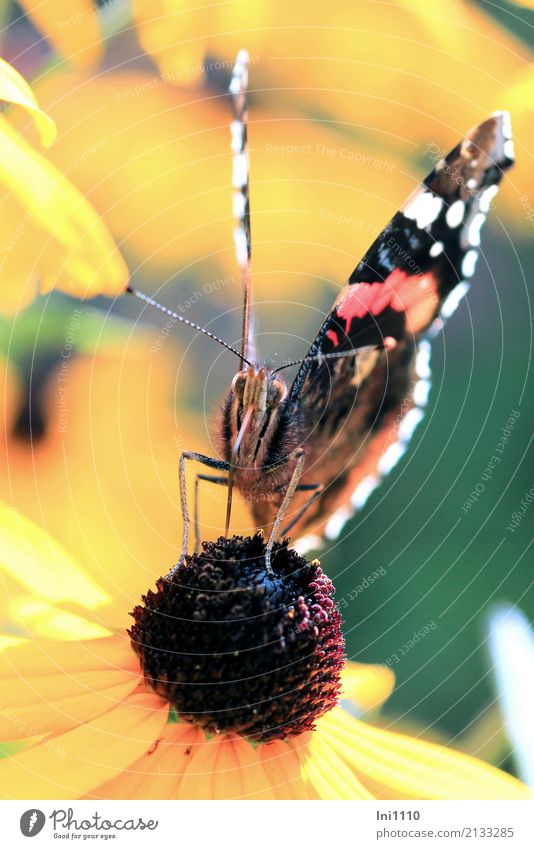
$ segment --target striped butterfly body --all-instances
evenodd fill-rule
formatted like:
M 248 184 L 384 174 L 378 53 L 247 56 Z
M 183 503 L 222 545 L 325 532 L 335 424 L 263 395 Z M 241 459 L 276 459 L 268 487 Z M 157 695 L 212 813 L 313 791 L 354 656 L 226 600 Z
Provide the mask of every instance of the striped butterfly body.
M 234 488 L 249 502 L 255 525 L 269 532 L 269 549 L 278 534 L 336 536 L 351 511 L 359 507 L 404 452 L 412 432 L 422 418 L 430 384 L 430 342 L 466 292 L 478 257 L 481 229 L 504 172 L 514 163 L 508 113 L 496 113 L 472 130 L 433 170 L 394 216 L 358 264 L 322 324 L 305 358 L 278 369 L 261 366 L 255 358 L 251 325 L 251 247 L 246 112 L 247 57 L 243 50 L 238 56 L 231 83 L 234 118 L 232 125 L 235 243 L 244 286 L 243 337 L 240 368 L 225 399 L 219 425 L 220 459 L 185 451 L 181 459 L 181 495 L 184 523 L 183 557 L 187 549 L 189 514 L 185 490 L 185 462 L 196 459 L 218 474 L 198 475 L 198 479 L 228 487 L 227 533 Z M 288 386 L 281 373 L 285 367 L 300 364 L 294 381 Z M 135 290 L 131 291 L 171 315 L 175 314 Z

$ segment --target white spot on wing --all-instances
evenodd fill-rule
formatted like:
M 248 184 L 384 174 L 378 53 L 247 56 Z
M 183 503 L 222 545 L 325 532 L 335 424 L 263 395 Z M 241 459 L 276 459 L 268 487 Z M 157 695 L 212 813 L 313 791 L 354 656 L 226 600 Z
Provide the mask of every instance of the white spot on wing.
M 490 210 L 491 202 L 492 200 L 498 192 L 498 185 L 492 185 L 483 191 L 480 197 L 479 204 L 479 208 L 481 212 L 486 213 Z
M 466 277 L 470 277 L 473 275 L 478 257 L 478 252 L 475 250 L 469 250 L 465 255 L 462 263 L 461 270 L 462 276 Z
M 440 311 L 442 318 L 447 319 L 454 313 L 462 299 L 469 290 L 469 283 L 462 281 L 450 292 L 443 304 Z
M 427 340 L 423 339 L 419 344 L 416 359 L 415 367 L 417 376 L 424 379 L 430 379 L 431 375 L 430 365 L 431 349 L 431 345 Z
M 241 152 L 243 145 L 243 124 L 239 121 L 232 121 L 230 125 L 231 137 L 231 150 L 234 152 Z
M 246 88 L 248 73 L 247 68 L 249 61 L 249 53 L 243 49 L 238 53 L 234 67 L 231 81 L 229 89 L 233 95 L 237 95 Z
M 428 397 L 431 387 L 431 380 L 421 379 L 416 384 L 413 391 L 413 399 L 416 406 L 421 407 L 425 407 L 428 401 Z
M 423 191 L 414 198 L 406 207 L 403 211 L 405 216 L 415 221 L 418 227 L 423 229 L 436 220 L 443 205 L 442 199 L 427 191 Z
M 389 446 L 380 459 L 377 465 L 377 470 L 381 475 L 385 475 L 389 473 L 403 456 L 407 449 L 407 445 L 405 445 L 400 442 L 395 442 Z
M 233 156 L 233 170 L 232 183 L 235 188 L 241 188 L 245 186 L 247 182 L 248 166 L 247 157 L 245 153 L 239 153 Z
M 462 222 L 465 211 L 465 205 L 463 201 L 457 200 L 448 208 L 446 215 L 446 223 L 451 228 L 455 228 Z
M 247 240 L 245 232 L 242 227 L 239 226 L 234 229 L 234 240 L 237 260 L 238 264 L 242 267 L 246 266 L 248 259 L 248 255 Z
M 513 160 L 515 156 L 514 143 L 512 139 L 508 139 L 504 142 L 503 149 L 504 154 L 508 159 Z
M 444 247 L 443 242 L 439 241 L 436 241 L 432 246 L 430 249 L 429 253 L 431 257 L 436 257 L 440 255 L 443 251 Z
M 351 511 L 347 508 L 344 507 L 336 511 L 332 516 L 328 522 L 325 529 L 325 537 L 330 540 L 336 539 L 347 521 L 351 516 Z
M 483 212 L 478 212 L 473 218 L 469 225 L 468 230 L 468 240 L 471 245 L 476 246 L 480 245 L 480 232 L 481 228 L 485 221 L 486 217 Z
M 245 202 L 245 197 L 242 192 L 238 191 L 233 193 L 233 213 L 236 218 L 241 218 L 244 216 L 246 203 Z
M 398 433 L 400 441 L 407 443 L 418 425 L 424 417 L 424 411 L 418 407 L 413 407 L 406 415 L 400 424 Z
M 511 122 L 510 113 L 506 110 L 500 110 L 493 113 L 493 117 L 500 119 L 502 128 L 503 137 L 507 139 L 511 138 L 512 134 Z
M 313 550 L 320 548 L 321 544 L 321 539 L 318 535 L 310 534 L 302 537 L 294 542 L 291 546 L 302 556 Z
M 380 482 L 378 477 L 371 475 L 367 475 L 357 486 L 352 494 L 351 501 L 353 508 L 358 509 L 362 508 L 374 490 L 376 489 Z

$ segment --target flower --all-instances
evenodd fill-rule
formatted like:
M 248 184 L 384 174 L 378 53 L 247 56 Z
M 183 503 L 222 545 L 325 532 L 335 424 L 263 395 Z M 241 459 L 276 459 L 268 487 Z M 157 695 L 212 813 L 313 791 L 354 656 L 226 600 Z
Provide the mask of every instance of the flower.
M 35 26 L 46 38 L 50 45 L 76 67 L 86 69 L 94 67 L 102 56 L 101 29 L 96 6 L 91 0 L 21 0 L 20 4 Z
M 438 14 L 423 3 L 401 2 L 389 5 L 387 17 L 380 2 L 349 8 L 346 3 L 300 8 L 300 4 L 253 2 L 189 9 L 179 2 L 135 0 L 133 11 L 141 43 L 157 64 L 159 75 L 131 59 L 98 75 L 64 70 L 43 75 L 36 83 L 37 93 L 60 127 L 60 140 L 50 155 L 96 206 L 131 263 L 156 276 L 212 278 L 215 270 L 236 276 L 228 184 L 231 165 L 228 141 L 228 105 L 223 90 L 238 48 L 248 47 L 251 54 L 250 140 L 254 286 L 259 300 L 284 293 L 289 278 L 294 296 L 310 298 L 310 279 L 340 283 L 412 189 L 471 126 L 498 108 L 512 109 L 518 154 L 515 175 L 502 186 L 502 207 L 515 227 L 529 226 L 517 205 L 518 194 L 533 194 L 534 176 L 528 148 L 532 132 L 531 98 L 521 84 L 529 59 L 527 48 L 478 7 L 455 0 Z
M 57 300 L 52 311 L 57 330 L 49 326 L 45 336 L 46 353 L 38 346 L 39 327 L 45 316 L 37 305 L 19 316 L 10 328 L 8 319 L 0 320 L 0 329 L 11 335 L 11 353 L 22 367 L 0 361 L 3 415 L 0 424 L 0 497 L 49 531 L 90 570 L 106 594 L 100 601 L 106 622 L 119 629 L 127 626 L 131 599 L 127 592 L 121 599 L 120 588 L 132 582 L 139 592 L 149 584 L 160 563 L 173 560 L 182 531 L 178 508 L 178 459 L 181 450 L 194 447 L 208 453 L 213 448 L 205 434 L 204 418 L 179 406 L 179 416 L 174 411 L 173 386 L 183 403 L 183 385 L 191 381 L 181 348 L 164 327 L 135 326 L 107 317 L 87 306 L 63 303 L 59 321 Z M 25 572 L 25 583 L 4 574 L 4 593 L 0 595 L 0 619 L 14 617 L 32 632 L 48 638 L 51 609 L 58 601 L 69 605 L 71 614 L 79 596 L 88 592 L 74 583 L 58 588 L 36 564 Z M 225 517 L 226 491 L 206 485 L 199 490 L 199 517 L 203 536 L 212 536 Z M 233 526 L 247 531 L 250 525 L 248 506 L 238 493 L 234 495 Z M 24 368 L 27 339 L 36 339 L 36 356 L 29 375 Z M 194 503 L 194 469 L 187 475 L 190 504 Z M 37 606 L 30 596 L 34 588 L 42 599 Z M 46 598 L 48 618 L 42 616 Z M 54 608 L 57 618 L 65 613 Z M 63 634 L 69 635 L 67 619 Z
M 50 156 L 59 169 L 63 169 L 98 209 L 133 267 L 148 275 L 167 276 L 163 297 L 175 297 L 181 281 L 194 275 L 203 285 L 224 273 L 226 284 L 212 294 L 225 310 L 231 294 L 237 301 L 239 286 L 232 235 L 233 224 L 230 193 L 231 157 L 228 126 L 230 115 L 225 96 L 204 94 L 171 86 L 152 72 L 119 70 L 96 78 L 67 72 L 46 75 L 35 85 L 40 99 L 57 123 L 60 136 Z M 320 125 L 292 110 L 250 104 L 251 183 L 254 268 L 260 271 L 253 280 L 258 299 L 287 294 L 288 279 L 295 298 L 309 299 L 311 279 L 320 298 L 319 278 L 340 282 L 413 187 L 403 150 L 395 160 L 368 139 L 353 139 L 329 124 Z M 334 285 L 327 298 L 334 299 Z
M 516 74 L 529 57 L 528 49 L 480 7 L 455 0 L 439 11 L 422 2 L 403 0 L 388 4 L 386 16 L 381 2 L 348 5 L 344 0 L 335 0 L 326 6 L 296 2 L 290 5 L 280 0 L 258 0 L 245 4 L 224 4 L 204 10 L 210 21 L 189 12 L 179 0 L 134 0 L 134 16 L 142 45 L 155 61 L 164 80 L 180 86 L 196 83 L 200 75 L 215 77 L 217 70 L 231 67 L 232 59 L 243 45 L 249 50 L 253 63 L 252 90 L 283 101 L 305 113 L 340 122 L 360 135 L 377 129 L 377 143 L 384 151 L 405 139 L 450 144 L 451 126 L 460 134 L 493 111 L 507 106 L 506 98 Z
M 148 685 L 167 700 L 179 715 L 211 732 L 238 733 L 254 741 L 263 742 L 294 736 L 312 727 L 314 720 L 330 709 L 338 699 L 344 655 L 339 613 L 333 600 L 334 588 L 317 561 L 309 564 L 285 543 L 273 545 L 273 568 L 266 571 L 264 534 L 258 533 L 251 537 L 219 538 L 216 543 L 204 542 L 201 553 L 192 555 L 166 578 L 158 580 L 156 593 L 150 591 L 132 613 L 135 623 L 129 633 Z
M 232 731 L 209 736 L 198 725 L 178 720 L 168 701 L 145 684 L 139 661 L 123 631 L 89 639 L 77 639 L 74 627 L 71 640 L 21 639 L 17 645 L 6 644 L 0 654 L 0 678 L 2 685 L 0 740 L 25 740 L 25 748 L 0 760 L 0 780 L 14 798 L 108 798 L 253 799 L 484 798 L 531 798 L 528 789 L 515 779 L 486 764 L 446 748 L 368 725 L 337 705 L 315 721 L 315 729 L 271 742 L 252 743 Z M 0 513 L 0 524 L 11 544 L 1 550 L 1 563 L 11 566 L 34 559 L 68 584 L 73 567 L 80 574 L 69 555 L 48 536 L 45 546 L 44 532 L 20 515 L 6 509 Z M 349 665 L 346 697 L 369 699 L 368 680 L 378 677 L 378 690 L 392 688 L 391 670 Z M 92 620 L 90 605 L 86 609 L 87 622 Z
M 0 311 L 13 313 L 30 303 L 39 291 L 45 293 L 54 288 L 79 297 L 92 297 L 99 294 L 116 295 L 126 287 L 128 278 L 127 269 L 107 228 L 86 199 L 81 195 L 64 175 L 34 149 L 3 114 L 0 118 L 0 186 L 2 190 L 2 212 L 0 230 L 0 273 L 2 292 Z M 51 118 L 40 109 L 31 89 L 22 77 L 7 63 L 0 61 L 0 99 L 10 104 L 21 106 L 30 114 L 44 145 L 50 145 L 55 136 L 55 125 Z
M 534 788 L 534 731 L 532 727 L 532 718 L 534 706 L 534 632 L 526 616 L 519 610 L 509 606 L 501 606 L 492 611 L 488 621 L 489 648 L 493 662 L 500 707 L 504 718 L 508 738 L 513 746 L 513 754 L 519 766 L 519 773 L 524 781 Z
M 213 451 L 202 415 L 186 408 L 183 389 L 192 383 L 184 350 L 165 325 L 131 324 L 101 313 L 88 305 L 56 299 L 44 305 L 37 304 L 17 316 L 15 322 L 0 318 L 0 329 L 11 342 L 9 367 L 0 357 L 0 382 L 3 414 L 0 424 L 0 501 L 4 501 L 48 531 L 78 560 L 106 594 L 96 611 L 107 625 L 126 629 L 133 600 L 129 589 L 135 586 L 135 598 L 148 587 L 162 565 L 174 560 L 181 535 L 181 521 L 178 508 L 178 461 L 181 450 Z M 27 585 L 10 577 L 0 598 L 0 619 L 14 617 L 32 632 L 48 639 L 51 614 L 64 617 L 66 611 L 56 603 L 66 604 L 70 613 L 84 614 L 77 603 L 82 594 L 75 582 L 70 588 L 61 582 L 60 596 L 38 564 L 26 573 Z M 210 539 L 223 523 L 227 497 L 223 488 L 204 485 L 199 491 L 199 514 L 202 536 Z M 232 526 L 249 533 L 250 522 L 245 501 L 236 493 Z M 187 475 L 189 500 L 194 503 L 194 469 Z M 31 372 L 27 371 L 29 339 L 36 351 Z M 37 590 L 41 605 L 36 606 L 32 591 Z M 68 621 L 62 633 L 68 637 Z

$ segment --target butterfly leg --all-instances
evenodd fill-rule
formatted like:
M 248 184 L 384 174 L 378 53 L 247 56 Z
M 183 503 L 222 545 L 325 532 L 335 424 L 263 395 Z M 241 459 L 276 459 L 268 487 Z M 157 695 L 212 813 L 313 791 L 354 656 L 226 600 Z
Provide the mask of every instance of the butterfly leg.
M 195 478 L 194 499 L 194 507 L 193 514 L 195 545 L 195 553 L 198 553 L 200 549 L 199 514 L 198 503 L 198 494 L 200 481 L 204 481 L 220 485 L 227 485 L 229 480 L 225 477 L 197 474 Z
M 278 535 L 279 529 L 296 490 L 302 473 L 305 459 L 305 452 L 302 448 L 298 448 L 286 457 L 285 463 L 295 459 L 297 460 L 284 498 L 279 508 L 274 522 L 271 531 L 267 545 L 265 558 L 267 572 L 272 573 L 271 564 L 271 556 L 273 545 Z
M 186 480 L 186 472 L 185 468 L 186 460 L 190 460 L 198 462 L 212 469 L 229 472 L 229 463 L 192 451 L 183 451 L 180 457 L 179 467 L 180 497 L 183 525 L 182 550 L 178 562 L 170 571 L 167 576 L 170 578 L 181 566 L 187 554 L 189 537 L 189 529 L 190 517 L 187 503 Z
M 324 490 L 324 485 L 322 484 L 298 485 L 295 492 L 309 491 L 313 490 L 313 494 L 309 498 L 298 511 L 294 518 L 286 525 L 280 535 L 283 539 L 297 523 L 312 505 L 320 496 Z

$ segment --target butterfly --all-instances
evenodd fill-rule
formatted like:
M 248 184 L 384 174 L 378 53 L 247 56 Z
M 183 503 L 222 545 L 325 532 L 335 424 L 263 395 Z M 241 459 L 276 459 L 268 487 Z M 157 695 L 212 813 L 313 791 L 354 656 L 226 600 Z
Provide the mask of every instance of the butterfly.
M 227 487 L 226 534 L 230 523 L 233 491 L 237 489 L 249 504 L 255 525 L 268 533 L 267 569 L 274 540 L 279 536 L 313 534 L 310 544 L 322 536 L 335 537 L 353 510 L 358 509 L 403 454 L 415 428 L 422 419 L 430 385 L 430 343 L 468 290 L 479 253 L 480 233 L 504 172 L 514 163 L 509 113 L 498 111 L 470 131 L 435 167 L 384 228 L 355 268 L 320 327 L 306 357 L 276 368 L 260 364 L 255 353 L 252 325 L 251 242 L 247 124 L 248 55 L 242 50 L 237 57 L 230 85 L 233 114 L 231 125 L 236 255 L 242 275 L 244 298 L 241 351 L 136 289 L 128 290 L 146 303 L 216 340 L 239 356 L 241 365 L 224 400 L 218 426 L 221 457 L 216 458 L 186 450 L 180 457 L 180 493 L 184 523 L 183 546 L 178 568 L 187 553 L 190 516 L 186 493 L 186 465 L 193 460 L 209 468 L 210 474 L 197 474 L 197 480 Z M 287 385 L 281 371 L 300 365 L 292 385 Z

